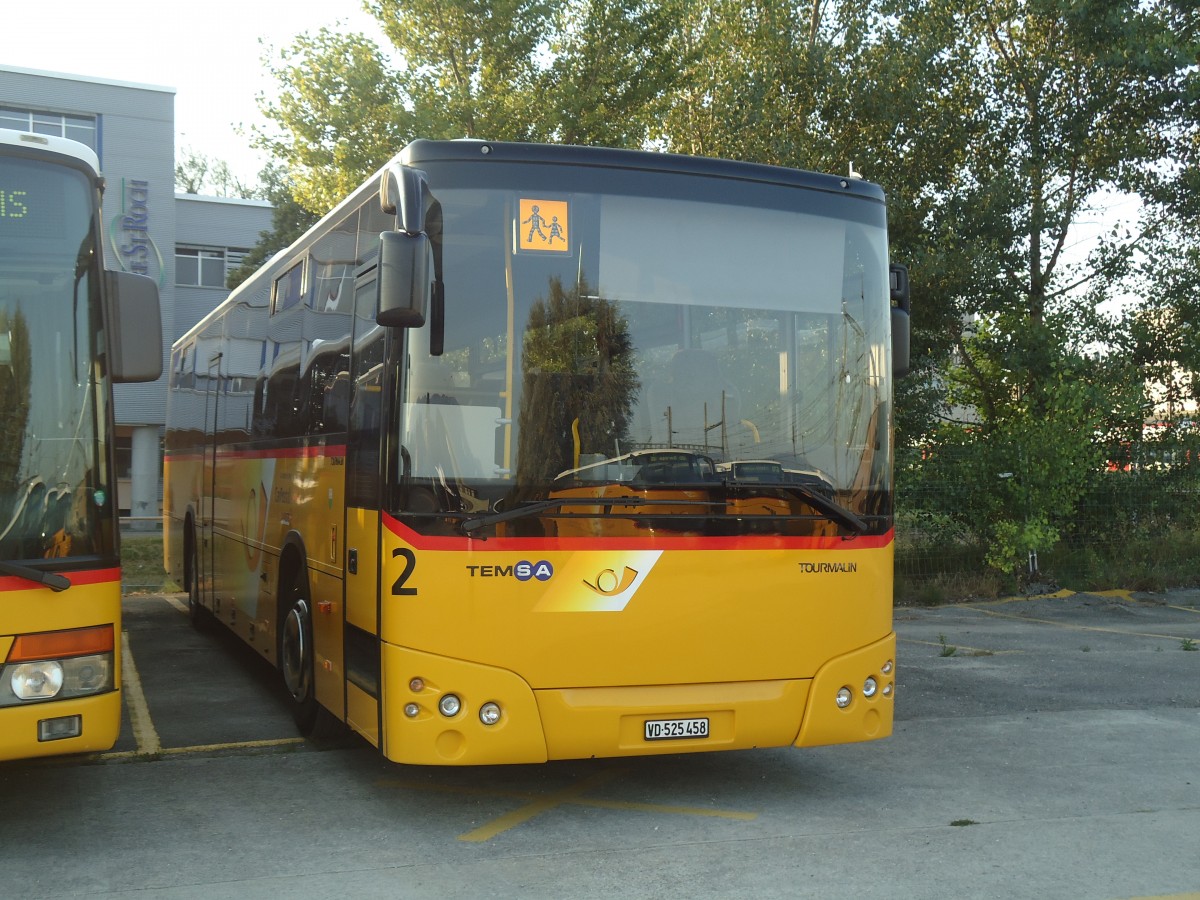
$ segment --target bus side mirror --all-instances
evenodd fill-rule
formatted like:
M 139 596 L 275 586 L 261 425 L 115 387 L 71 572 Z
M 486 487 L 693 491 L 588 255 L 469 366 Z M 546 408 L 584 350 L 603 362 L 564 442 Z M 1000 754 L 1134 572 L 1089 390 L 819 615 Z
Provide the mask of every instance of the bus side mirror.
M 107 363 L 109 376 L 114 383 L 155 382 L 163 373 L 163 341 L 158 286 L 151 278 L 133 273 L 105 270 L 107 328 L 109 343 Z
M 376 322 L 383 327 L 421 327 L 425 324 L 426 310 L 432 287 L 432 250 L 430 238 L 425 233 L 383 232 L 380 237 L 377 284 L 378 300 Z
M 904 265 L 892 264 L 889 271 L 893 369 L 893 377 L 903 377 L 910 372 L 910 307 L 911 303 L 908 270 Z

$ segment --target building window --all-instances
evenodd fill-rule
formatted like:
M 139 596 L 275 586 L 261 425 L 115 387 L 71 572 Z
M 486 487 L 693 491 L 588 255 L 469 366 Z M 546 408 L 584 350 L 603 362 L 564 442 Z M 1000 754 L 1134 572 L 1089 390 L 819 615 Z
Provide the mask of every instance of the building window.
M 225 269 L 226 261 L 224 249 L 211 249 L 176 247 L 176 284 L 186 286 L 199 286 L 221 288 L 225 287 Z
M 68 138 L 84 144 L 95 150 L 97 146 L 96 134 L 97 130 L 95 117 L 83 116 L 0 106 L 0 128 L 9 128 L 21 131 Z
M 130 479 L 132 472 L 132 436 L 119 434 L 114 437 L 115 474 L 118 479 Z
M 220 288 L 226 287 L 228 274 L 239 267 L 249 251 L 247 248 L 207 248 L 178 246 L 176 250 L 176 271 L 175 284 L 183 286 L 198 286 Z

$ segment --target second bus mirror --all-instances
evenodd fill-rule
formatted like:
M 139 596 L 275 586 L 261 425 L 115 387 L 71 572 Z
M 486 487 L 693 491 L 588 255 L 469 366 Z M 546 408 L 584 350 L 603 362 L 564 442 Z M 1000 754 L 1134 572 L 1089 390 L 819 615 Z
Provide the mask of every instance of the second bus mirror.
M 893 373 L 894 377 L 903 377 L 910 372 L 910 315 L 911 303 L 908 271 L 905 266 L 894 264 L 890 268 L 889 277 L 890 285 Z
M 108 308 L 107 312 L 110 337 L 109 373 L 113 383 L 138 383 L 155 381 L 161 376 L 163 368 L 163 340 L 158 285 L 146 276 L 106 269 L 105 274 Z
M 377 324 L 387 327 L 422 327 L 425 323 L 426 312 L 432 284 L 432 249 L 430 240 L 426 234 L 409 234 L 401 232 L 384 232 L 380 236 L 377 289 L 379 294 Z

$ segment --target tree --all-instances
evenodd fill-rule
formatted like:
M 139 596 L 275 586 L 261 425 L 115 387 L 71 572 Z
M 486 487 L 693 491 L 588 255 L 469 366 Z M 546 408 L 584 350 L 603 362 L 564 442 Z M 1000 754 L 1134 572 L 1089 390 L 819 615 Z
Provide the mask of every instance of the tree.
M 241 265 L 228 274 L 227 287 L 231 290 L 247 279 L 262 265 L 298 238 L 318 220 L 319 216 L 300 205 L 295 199 L 293 187 L 281 166 L 274 165 L 266 167 L 260 174 L 264 187 L 265 198 L 273 204 L 271 230 L 259 232 L 259 241 L 245 256 Z
M 518 490 L 537 491 L 573 465 L 576 432 L 581 453 L 609 454 L 625 439 L 640 380 L 633 368 L 633 348 L 628 326 L 616 303 L 596 296 L 585 280 L 567 291 L 559 278 L 552 278 L 545 298 L 534 302 L 524 333 L 522 352 L 522 390 L 519 417 Z
M 405 64 L 401 76 L 403 95 L 411 105 L 416 122 L 432 132 L 420 136 L 480 138 L 494 140 L 541 140 L 549 135 L 546 99 L 551 88 L 541 58 L 551 37 L 553 3 L 548 0 L 370 0 L 366 7 L 377 18 Z
M 214 196 L 247 198 L 258 196 L 258 190 L 245 184 L 234 176 L 228 164 L 222 160 L 212 160 L 207 156 L 188 147 L 184 147 L 175 167 L 175 186 L 180 192 L 190 194 L 207 193 Z
M 1005 483 L 996 471 L 977 473 L 941 468 L 941 478 L 962 478 L 990 500 L 959 513 L 984 523 L 996 566 L 1010 569 L 1024 553 L 1055 542 L 1083 490 L 1097 433 L 1141 418 L 1143 401 L 1140 381 L 1119 356 L 1098 362 L 1088 351 L 1113 342 L 1115 323 L 1100 310 L 1149 228 L 1127 238 L 1114 234 L 1087 258 L 1070 258 L 1071 235 L 1101 191 L 1140 190 L 1147 198 L 1168 197 L 1161 164 L 1187 132 L 1186 96 L 1195 86 L 1194 56 L 1172 29 L 1172 8 L 1166 3 L 1121 4 L 1099 0 L 1006 0 L 999 2 L 905 2 L 900 17 L 880 26 L 879 45 L 901 54 L 915 35 L 942 35 L 942 59 L 954 60 L 947 89 L 962 123 L 947 136 L 960 155 L 943 185 L 926 184 L 931 257 L 944 260 L 959 321 L 975 321 L 965 332 L 954 324 L 958 362 L 945 373 L 952 398 L 974 414 L 970 429 L 942 430 L 939 440 L 970 444 L 970 466 L 981 460 L 1022 480 Z M 1019 503 L 1011 485 L 1021 483 Z
M 553 47 L 554 62 L 549 67 L 547 98 L 552 103 L 551 138 L 564 143 L 631 148 L 641 148 L 662 135 L 661 121 L 689 60 L 675 25 L 686 3 L 677 0 L 592 0 L 588 2 L 560 4 Z
M 287 168 L 300 204 L 313 212 L 325 212 L 414 138 L 549 141 L 640 147 L 661 134 L 655 124 L 678 78 L 683 54 L 672 24 L 685 0 L 491 0 L 376 0 L 367 5 L 394 46 L 390 56 L 365 37 L 322 30 L 315 35 L 302 35 L 266 64 L 281 87 L 277 100 L 260 99 L 260 106 L 275 130 L 256 129 L 254 142 Z
M 315 35 L 303 35 L 266 64 L 281 87 L 279 97 L 272 102 L 260 96 L 260 109 L 278 130 L 254 129 L 253 143 L 285 168 L 295 202 L 308 211 L 319 215 L 329 210 L 407 142 L 414 132 L 414 117 L 405 104 L 404 85 L 374 42 L 357 34 L 341 34 L 323 28 Z

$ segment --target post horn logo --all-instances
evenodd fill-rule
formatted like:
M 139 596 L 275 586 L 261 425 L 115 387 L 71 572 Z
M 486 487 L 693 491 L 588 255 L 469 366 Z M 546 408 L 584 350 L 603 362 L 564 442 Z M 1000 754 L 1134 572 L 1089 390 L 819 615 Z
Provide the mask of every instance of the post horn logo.
M 625 565 L 623 573 L 619 579 L 613 569 L 605 569 L 595 576 L 595 584 L 584 579 L 582 583 L 598 595 L 605 596 L 612 596 L 622 593 L 631 587 L 639 574 L 637 570 Z

